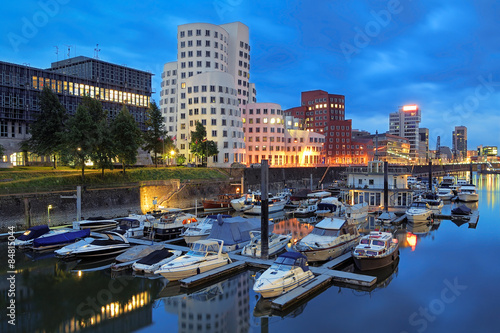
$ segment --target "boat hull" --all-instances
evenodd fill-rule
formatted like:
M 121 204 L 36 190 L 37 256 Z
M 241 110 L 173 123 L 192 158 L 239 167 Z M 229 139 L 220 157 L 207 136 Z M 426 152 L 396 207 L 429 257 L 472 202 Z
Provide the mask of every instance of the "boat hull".
M 460 201 L 469 202 L 474 202 L 478 201 L 478 194 L 460 193 L 459 192 L 458 197 Z
M 381 268 L 389 265 L 393 263 L 399 256 L 399 247 L 397 247 L 393 252 L 388 254 L 387 256 L 374 258 L 366 257 L 358 257 L 353 254 L 353 259 L 355 264 L 358 269 L 362 271 L 373 270 Z
M 406 215 L 408 222 L 415 223 L 424 223 L 429 222 L 430 219 L 433 211 L 429 210 L 428 211 L 416 213 L 408 212 L 407 211 Z
M 155 272 L 160 274 L 164 277 L 170 281 L 175 281 L 190 277 L 222 266 L 226 265 L 230 263 L 230 259 L 224 259 L 220 260 L 213 260 L 209 262 L 203 262 L 185 267 L 177 267 L 173 269 L 167 269 Z
M 281 211 L 283 211 L 286 204 L 286 201 L 282 200 L 282 201 L 269 204 L 268 209 L 269 214 Z M 261 206 L 259 205 L 254 205 L 249 208 L 250 209 L 244 210 L 245 214 L 260 215 L 261 215 Z
M 116 247 L 111 249 L 108 248 L 82 252 L 76 251 L 72 252 L 73 255 L 77 258 L 95 258 L 99 257 L 116 256 L 122 253 L 131 247 L 127 243 L 127 246 Z
M 325 248 L 321 249 L 308 250 L 302 251 L 296 250 L 306 256 L 309 263 L 310 262 L 327 261 L 335 258 L 350 250 L 358 243 L 360 236 L 358 236 L 348 241 Z
M 310 280 L 314 278 L 314 274 L 308 270 L 308 274 L 304 274 L 303 276 L 298 279 L 289 279 L 290 281 L 284 283 L 279 285 L 273 285 L 268 288 L 254 288 L 255 293 L 260 293 L 263 298 L 269 298 L 276 297 L 282 295 L 287 292 L 294 289 Z
M 211 233 L 204 233 L 206 234 L 188 235 L 183 235 L 184 240 L 188 245 L 193 243 L 199 240 L 202 240 L 207 239 L 210 234 Z

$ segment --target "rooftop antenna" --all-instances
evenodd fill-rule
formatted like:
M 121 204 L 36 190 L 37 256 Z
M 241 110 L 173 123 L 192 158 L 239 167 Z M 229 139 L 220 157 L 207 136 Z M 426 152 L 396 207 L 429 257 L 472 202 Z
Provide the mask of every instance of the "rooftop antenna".
M 94 57 L 95 59 L 99 59 L 99 52 L 102 50 L 98 48 L 98 44 L 96 44 L 96 48 L 94 48 Z
M 54 46 L 56 50 L 55 52 L 56 56 L 56 61 L 58 61 L 58 52 L 59 54 L 58 48 L 59 50 L 58 46 Z
M 72 45 L 66 45 L 68 48 L 67 58 L 69 59 L 71 56 L 70 57 L 70 52 Z

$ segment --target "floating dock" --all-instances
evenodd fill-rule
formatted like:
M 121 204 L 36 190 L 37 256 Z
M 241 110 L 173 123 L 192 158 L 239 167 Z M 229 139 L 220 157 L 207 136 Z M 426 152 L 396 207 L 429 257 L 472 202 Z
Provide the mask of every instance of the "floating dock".
M 214 269 L 208 271 L 191 277 L 179 280 L 181 287 L 186 288 L 190 288 L 210 283 L 211 281 L 216 280 L 222 278 L 227 275 L 243 270 L 247 267 L 247 263 L 243 261 L 236 261 L 218 268 Z

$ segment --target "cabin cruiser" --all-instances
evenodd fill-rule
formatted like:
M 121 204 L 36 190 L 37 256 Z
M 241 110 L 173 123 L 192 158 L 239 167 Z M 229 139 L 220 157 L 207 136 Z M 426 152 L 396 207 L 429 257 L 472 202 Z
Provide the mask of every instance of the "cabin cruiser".
M 298 208 L 293 211 L 292 212 L 293 216 L 300 217 L 308 217 L 314 215 L 318 209 L 318 199 L 309 199 L 305 200 L 300 203 Z
M 131 246 L 128 240 L 120 234 L 115 232 L 110 231 L 103 234 L 108 239 L 95 239 L 88 243 L 82 244 L 82 246 L 77 247 L 72 250 L 70 254 L 78 258 L 93 258 L 107 256 L 115 256 L 127 250 Z
M 185 242 L 189 245 L 195 241 L 205 239 L 209 236 L 212 229 L 213 222 L 217 220 L 217 215 L 208 215 L 200 221 L 197 225 L 190 225 L 182 232 L 180 236 L 184 238 Z M 221 215 L 222 218 L 231 218 L 231 215 Z
M 224 242 L 220 240 L 211 239 L 195 241 L 191 246 L 190 251 L 183 255 L 160 267 L 154 274 L 159 274 L 171 281 L 179 280 L 217 268 L 228 264 L 232 262 L 227 253 L 222 253 L 223 246 Z
M 318 204 L 318 210 L 316 211 L 316 215 L 321 216 L 333 216 L 331 215 L 342 216 L 345 212 L 345 205 L 341 202 L 339 201 L 337 197 L 326 197 L 321 199 L 321 200 Z
M 292 237 L 291 235 L 283 235 L 279 234 L 271 233 L 268 238 L 268 256 L 272 256 L 276 254 L 285 249 L 286 246 L 289 242 Z M 261 231 L 249 231 L 251 238 L 250 243 L 246 245 L 243 249 L 241 253 L 243 255 L 259 258 L 261 257 Z
M 443 202 L 442 200 L 437 194 L 433 193 L 426 193 L 422 195 L 421 195 L 419 199 L 420 200 L 426 203 L 427 203 L 429 209 L 430 209 L 437 212 L 441 211 L 441 210 L 443 206 Z
M 261 218 L 245 218 L 238 216 L 229 218 L 225 218 L 221 215 L 217 215 L 217 220 L 213 224 L 209 237 L 209 239 L 217 239 L 223 241 L 223 251 L 228 252 L 243 248 L 246 245 L 250 242 L 251 238 L 250 232 L 260 230 L 261 228 Z M 272 227 L 268 229 L 271 231 Z
M 118 223 L 115 219 L 107 219 L 103 217 L 93 217 L 86 220 L 78 221 L 73 221 L 72 225 L 73 229 L 77 230 L 90 229 L 91 232 L 98 231 L 102 231 L 115 229 Z
M 440 199 L 444 201 L 447 200 L 451 200 L 455 195 L 452 188 L 446 187 L 439 187 L 437 191 L 437 195 Z
M 354 262 L 358 269 L 363 271 L 377 269 L 389 265 L 397 259 L 399 255 L 399 243 L 397 239 L 394 239 L 392 233 L 388 232 L 372 231 L 367 235 L 363 236 L 353 251 L 353 256 Z
M 409 222 L 414 223 L 418 223 L 429 222 L 433 213 L 432 212 L 428 207 L 427 203 L 423 201 L 417 200 L 416 199 L 406 211 L 406 216 Z
M 174 259 L 182 255 L 182 251 L 178 250 L 170 250 L 163 248 L 153 252 L 146 256 L 133 263 L 132 268 L 135 272 L 144 273 L 148 273 L 152 274 L 162 266 L 168 263 Z
M 353 204 L 355 205 L 346 206 L 345 212 L 345 216 L 350 222 L 355 223 L 361 223 L 365 221 L 366 221 L 368 214 L 368 203 L 364 202 L 363 203 Z
M 469 202 L 477 202 L 479 197 L 473 184 L 468 184 L 466 185 L 462 185 L 458 194 L 458 198 L 460 201 Z
M 314 278 L 314 274 L 310 270 L 307 263 L 307 259 L 303 254 L 295 252 L 287 252 L 280 255 L 274 262 L 256 281 L 253 287 L 254 292 L 261 294 L 263 298 L 267 298 L 279 296 L 297 287 Z
M 62 247 L 68 244 L 74 243 L 78 240 L 90 236 L 90 229 L 85 229 L 83 230 L 73 230 L 66 232 L 55 234 L 50 235 L 48 233 L 41 237 L 34 239 L 32 248 L 34 251 L 38 251 L 53 250 L 51 249 Z
M 119 271 L 126 270 L 132 267 L 133 264 L 139 260 L 157 250 L 164 248 L 164 245 L 160 244 L 156 244 L 154 245 L 140 245 L 132 247 L 127 250 L 116 257 L 115 262 L 111 267 L 111 271 Z
M 127 217 L 115 219 L 118 223 L 117 229 L 113 230 L 123 235 L 127 238 L 136 237 L 144 237 L 144 225 L 146 221 L 149 222 L 155 221 L 157 219 L 151 214 L 143 215 L 132 214 Z
M 257 192 L 252 192 L 243 196 L 243 197 L 237 199 L 231 200 L 231 205 L 236 211 L 245 212 L 245 214 L 261 215 L 261 192 L 259 191 Z M 282 196 L 278 196 L 268 195 L 268 213 L 273 213 L 278 212 L 283 210 L 289 199 Z
M 216 211 L 226 211 L 232 208 L 231 204 L 231 200 L 241 197 L 240 196 L 239 194 L 220 194 L 214 199 L 206 199 L 202 201 L 202 204 L 205 212 Z
M 335 258 L 349 250 L 358 242 L 360 235 L 357 228 L 343 219 L 334 217 L 327 217 L 318 223 L 311 232 L 292 247 L 296 251 L 303 253 L 307 258 L 309 262 L 324 261 Z
M 184 229 L 190 225 L 196 225 L 198 221 L 195 215 L 187 213 L 183 213 L 180 209 L 170 208 L 167 212 L 160 217 L 160 219 L 153 222 L 145 222 L 145 226 L 144 230 L 145 234 L 151 238 L 158 238 L 162 240 L 166 240 L 178 238 Z

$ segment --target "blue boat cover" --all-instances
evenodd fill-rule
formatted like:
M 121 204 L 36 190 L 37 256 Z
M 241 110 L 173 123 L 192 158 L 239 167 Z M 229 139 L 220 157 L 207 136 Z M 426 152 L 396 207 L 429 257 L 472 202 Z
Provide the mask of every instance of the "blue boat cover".
M 75 242 L 79 238 L 84 238 L 90 236 L 90 229 L 85 229 L 83 230 L 73 231 L 54 235 L 37 239 L 34 240 L 33 247 L 35 248 L 44 246 L 48 246 L 61 244 L 65 244 Z
M 17 239 L 20 240 L 25 241 L 37 238 L 44 234 L 49 232 L 49 227 L 46 225 L 37 225 L 39 226 L 34 226 L 28 229 L 24 234 L 19 236 Z
M 455 208 L 451 210 L 452 214 L 463 215 L 470 215 L 471 213 L 471 209 L 464 205 L 462 205 L 460 206 Z
M 286 252 L 281 254 L 276 258 L 275 263 L 288 265 L 292 265 L 301 267 L 304 272 L 309 270 L 309 266 L 307 264 L 307 257 L 301 253 L 299 252 L 295 252 L 289 251 L 291 252 Z
M 249 232 L 255 230 L 260 230 L 261 226 L 261 218 L 245 218 L 239 217 L 223 218 L 222 215 L 218 215 L 217 221 L 214 221 L 209 238 L 214 239 L 223 240 L 225 245 L 229 246 L 248 241 L 251 239 Z
M 137 261 L 137 263 L 147 265 L 152 265 L 164 259 L 168 258 L 174 254 L 167 249 L 161 249 L 153 252 L 148 255 Z

